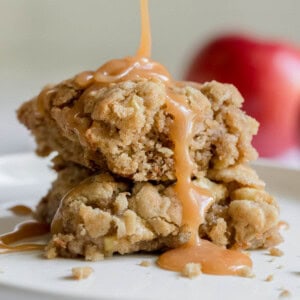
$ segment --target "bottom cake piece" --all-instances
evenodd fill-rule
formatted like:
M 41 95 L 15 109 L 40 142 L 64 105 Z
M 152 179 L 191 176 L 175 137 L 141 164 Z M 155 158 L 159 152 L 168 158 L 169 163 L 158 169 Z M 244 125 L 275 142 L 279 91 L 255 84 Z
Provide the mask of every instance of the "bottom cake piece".
M 114 253 L 124 254 L 140 251 L 148 251 L 161 250 L 177 247 L 187 242 L 190 237 L 189 227 L 181 225 L 182 215 L 182 207 L 173 190 L 173 183 L 133 182 L 114 176 L 109 173 L 94 172 L 73 163 L 67 163 L 56 157 L 54 167 L 58 175 L 47 195 L 42 199 L 37 208 L 36 216 L 40 221 L 51 223 L 51 229 L 52 237 L 46 248 L 46 256 L 51 259 L 57 256 L 70 257 L 82 256 L 87 260 L 99 260 Z M 247 249 L 264 248 L 270 247 L 281 242 L 281 237 L 278 231 L 279 208 L 274 198 L 264 190 L 264 184 L 258 177 L 254 170 L 246 165 L 236 165 L 230 168 L 219 170 L 211 170 L 199 175 L 194 179 L 194 183 L 210 191 L 212 199 L 205 212 L 203 221 L 199 229 L 199 236 L 223 247 Z

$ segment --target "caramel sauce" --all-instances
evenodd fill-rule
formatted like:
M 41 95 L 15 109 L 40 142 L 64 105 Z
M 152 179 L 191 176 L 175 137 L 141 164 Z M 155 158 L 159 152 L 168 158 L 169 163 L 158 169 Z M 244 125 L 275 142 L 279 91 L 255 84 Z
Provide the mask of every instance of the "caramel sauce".
M 13 206 L 7 209 L 12 212 L 16 215 L 20 216 L 24 216 L 31 215 L 33 212 L 31 208 L 27 206 L 23 205 L 17 205 Z
M 133 57 L 129 56 L 122 59 L 115 59 L 106 63 L 95 72 L 89 71 L 83 72 L 76 76 L 75 81 L 78 85 L 84 88 L 95 82 L 102 83 L 113 83 L 130 80 L 137 80 L 143 78 L 147 79 L 156 78 L 165 82 L 170 81 L 171 77 L 166 68 L 160 64 L 150 59 L 151 53 L 151 38 L 150 23 L 148 9 L 148 0 L 141 0 L 141 38 L 139 48 L 135 56 Z
M 94 79 L 94 72 L 92 71 L 84 71 L 76 76 L 75 80 L 78 85 L 84 88 L 93 83 Z
M 163 253 L 159 258 L 157 264 L 162 268 L 173 271 L 182 271 L 185 265 L 191 262 L 196 263 L 200 263 L 202 267 L 202 272 L 209 274 L 224 275 L 239 275 L 239 269 L 244 266 L 252 267 L 252 261 L 248 256 L 240 252 L 232 250 L 224 249 L 206 240 L 201 240 L 199 244 L 191 245 L 184 245 L 178 248 Z
M 115 59 L 106 63 L 94 72 L 88 71 L 78 74 L 75 78 L 76 84 L 83 88 L 88 88 L 70 111 L 66 118 L 69 128 L 84 131 L 85 127 L 76 121 L 76 117 L 80 111 L 80 106 L 86 93 L 103 86 L 129 80 L 135 81 L 141 79 L 155 79 L 164 83 L 167 91 L 167 112 L 174 117 L 170 130 L 170 135 L 174 145 L 174 167 L 177 180 L 173 187 L 182 205 L 183 210 L 182 225 L 186 225 L 191 233 L 191 239 L 183 246 L 166 252 L 159 257 L 158 264 L 162 268 L 175 271 L 181 271 L 185 264 L 191 262 L 198 262 L 202 264 L 203 272 L 211 274 L 224 274 L 235 275 L 240 267 L 245 266 L 251 267 L 252 263 L 248 256 L 240 252 L 221 248 L 207 241 L 199 239 L 198 228 L 204 221 L 204 213 L 210 205 L 213 199 L 209 191 L 194 185 L 192 181 L 193 169 L 193 162 L 190 155 L 188 145 L 190 145 L 194 135 L 194 123 L 201 114 L 197 108 L 191 106 L 186 102 L 186 98 L 174 92 L 174 88 L 179 86 L 183 87 L 187 85 L 199 86 L 195 84 L 174 82 L 164 66 L 150 59 L 151 53 L 151 39 L 147 0 L 141 0 L 141 37 L 139 49 L 134 57 L 129 56 L 122 59 Z M 44 103 L 43 97 L 47 96 L 48 90 L 41 92 L 37 103 Z M 53 222 L 52 231 L 59 230 L 60 224 Z M 81 141 L 84 146 L 85 141 Z
M 150 57 L 151 55 L 151 31 L 149 14 L 148 5 L 148 0 L 142 0 L 140 1 L 141 15 L 141 36 L 140 45 L 138 50 L 136 54 L 137 57 Z
M 32 243 L 25 243 L 18 245 L 10 245 L 20 241 L 24 239 L 43 235 L 49 233 L 49 224 L 40 223 L 35 221 L 27 221 L 17 225 L 13 231 L 11 232 L 0 235 L 0 253 L 17 252 L 23 251 L 40 250 L 44 249 L 45 245 Z
M 192 110 L 191 109 L 186 102 L 185 98 L 176 94 L 169 88 L 168 94 L 167 111 L 175 118 L 170 129 L 170 136 L 174 143 L 174 150 L 175 172 L 177 180 L 174 187 L 176 193 L 182 204 L 183 211 L 182 224 L 188 225 L 191 232 L 192 233 L 190 241 L 188 243 L 192 245 L 197 242 L 198 234 L 198 229 L 200 225 L 204 220 L 205 207 L 207 207 L 210 203 L 213 200 L 209 191 L 201 188 L 193 184 L 191 177 L 193 173 L 193 162 L 190 156 L 189 148 L 187 145 L 191 144 L 194 134 L 193 125 L 198 116 L 196 109 Z
M 45 114 L 46 108 L 47 105 L 46 100 L 54 91 L 51 85 L 46 85 L 48 86 L 45 86 L 37 97 L 36 105 L 37 105 L 36 109 L 38 113 L 42 116 Z
M 107 83 L 105 84 L 114 83 L 130 80 L 135 81 L 143 78 L 147 79 L 156 78 L 160 80 L 165 82 L 170 80 L 170 75 L 166 68 L 160 64 L 148 58 L 144 57 L 133 57 L 129 56 L 122 59 L 115 59 L 110 61 L 106 63 L 93 73 L 94 72 L 89 71 L 83 72 L 76 76 L 75 81 L 78 85 L 84 88 L 88 87 L 93 83 Z

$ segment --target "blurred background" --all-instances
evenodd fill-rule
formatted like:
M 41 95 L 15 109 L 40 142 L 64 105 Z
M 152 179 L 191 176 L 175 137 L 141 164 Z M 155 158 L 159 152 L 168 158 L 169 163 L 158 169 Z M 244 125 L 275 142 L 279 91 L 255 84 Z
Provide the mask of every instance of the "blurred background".
M 15 110 L 22 102 L 37 94 L 45 84 L 58 82 L 86 69 L 95 69 L 108 59 L 121 57 L 134 54 L 138 46 L 140 29 L 139 2 L 138 0 L 20 0 L 0 0 L 0 101 L 1 105 L 0 116 L 1 127 L 0 134 L 0 154 L 34 150 L 34 144 L 27 131 L 16 121 Z M 238 0 L 211 0 L 207 1 L 191 0 L 150 0 L 150 7 L 153 45 L 153 58 L 165 64 L 176 79 L 182 79 L 187 70 L 189 64 L 200 46 L 208 39 L 222 32 L 246 32 L 263 37 L 289 41 L 300 46 L 300 0 L 254 0 L 250 1 Z M 294 147 L 279 157 L 287 163 L 294 166 L 300 165 L 299 152 Z

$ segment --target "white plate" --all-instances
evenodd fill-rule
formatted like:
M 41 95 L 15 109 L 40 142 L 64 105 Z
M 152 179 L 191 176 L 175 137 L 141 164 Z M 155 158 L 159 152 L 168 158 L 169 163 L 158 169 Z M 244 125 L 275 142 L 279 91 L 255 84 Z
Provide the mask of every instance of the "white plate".
M 47 260 L 38 252 L 7 254 L 0 255 L 0 299 L 51 299 L 63 297 L 67 299 L 201 299 L 209 300 L 214 299 L 278 299 L 281 289 L 290 290 L 292 299 L 300 299 L 300 199 L 300 171 L 257 164 L 256 168 L 261 176 L 267 183 L 268 190 L 276 195 L 281 206 L 282 218 L 290 224 L 289 230 L 283 231 L 285 241 L 280 247 L 284 252 L 284 256 L 275 258 L 268 255 L 266 250 L 251 252 L 256 278 L 252 279 L 226 276 L 215 276 L 203 275 L 192 280 L 181 277 L 176 273 L 161 270 L 155 266 L 156 255 L 143 255 L 117 256 L 94 263 L 71 259 L 63 259 Z M 48 188 L 54 176 L 47 166 L 49 161 L 36 158 L 32 153 L 0 157 L 0 232 L 4 232 L 10 229 L 23 218 L 14 216 L 5 209 L 16 204 L 35 205 Z M 75 281 L 69 278 L 72 267 L 90 265 L 95 271 L 90 278 L 80 281 Z M 153 265 L 149 267 L 142 267 L 137 264 L 146 259 L 152 261 Z M 263 281 L 270 274 L 274 275 L 274 280 L 270 282 Z

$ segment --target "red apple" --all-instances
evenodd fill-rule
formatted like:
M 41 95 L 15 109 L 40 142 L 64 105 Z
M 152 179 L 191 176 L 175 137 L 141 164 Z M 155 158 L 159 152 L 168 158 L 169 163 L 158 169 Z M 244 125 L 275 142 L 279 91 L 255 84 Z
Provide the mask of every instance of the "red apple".
M 254 138 L 253 143 L 261 156 L 272 156 L 280 154 L 286 150 L 297 145 L 297 130 L 300 104 L 300 51 L 295 47 L 286 43 L 272 42 L 250 38 L 239 35 L 228 35 L 213 40 L 200 50 L 192 62 L 185 79 L 192 81 L 203 82 L 215 79 L 215 80 L 226 83 L 233 83 L 239 90 L 245 99 L 243 109 L 250 115 L 257 119 L 260 123 L 260 127 L 258 135 Z

